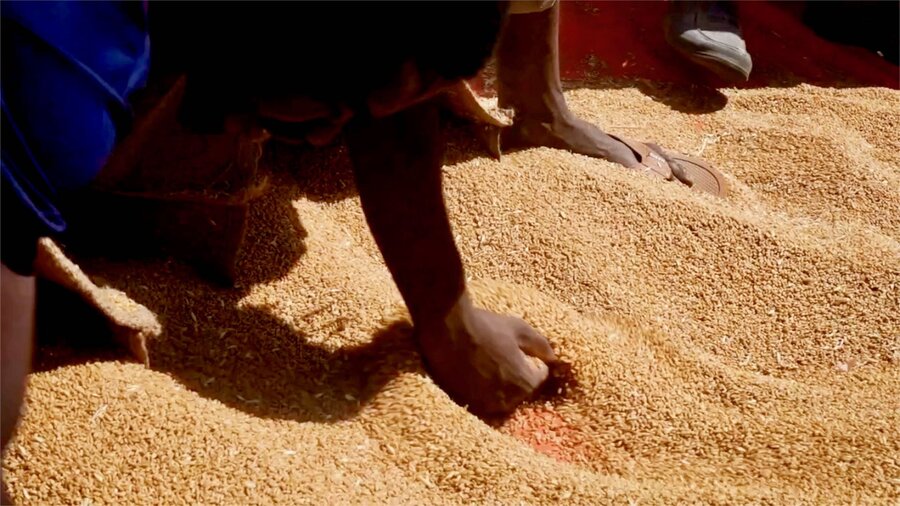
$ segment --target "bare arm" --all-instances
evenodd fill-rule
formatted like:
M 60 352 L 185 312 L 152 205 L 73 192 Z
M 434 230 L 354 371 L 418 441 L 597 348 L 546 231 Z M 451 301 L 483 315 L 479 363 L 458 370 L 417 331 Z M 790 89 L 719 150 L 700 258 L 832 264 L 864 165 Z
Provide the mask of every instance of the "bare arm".
M 555 357 L 547 340 L 520 319 L 495 314 L 475 308 L 466 293 L 462 262 L 455 245 L 443 198 L 441 169 L 443 148 L 437 111 L 432 104 L 425 103 L 382 119 L 357 119 L 348 128 L 347 137 L 363 209 L 375 239 L 413 318 L 418 344 L 430 373 L 437 383 L 460 403 L 479 413 L 508 412 L 526 398 L 547 378 L 547 368 L 533 365 L 526 359 L 526 353 L 551 362 Z
M 439 119 L 435 106 L 426 103 L 379 120 L 362 120 L 354 122 L 346 131 L 361 201 L 369 226 L 416 325 L 443 320 L 463 293 L 465 288 L 462 262 L 454 242 L 443 198 L 441 172 L 443 143 L 439 136 Z

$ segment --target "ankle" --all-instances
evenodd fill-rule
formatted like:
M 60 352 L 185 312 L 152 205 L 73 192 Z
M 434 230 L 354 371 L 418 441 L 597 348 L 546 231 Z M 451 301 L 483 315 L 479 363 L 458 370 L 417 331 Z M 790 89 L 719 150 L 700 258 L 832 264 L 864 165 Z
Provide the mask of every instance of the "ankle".
M 548 125 L 551 129 L 556 130 L 576 124 L 577 118 L 568 108 L 565 103 L 560 104 L 551 102 L 542 104 L 542 107 L 537 108 L 515 109 L 514 123 L 517 123 L 526 121 L 540 123 Z
M 515 122 L 526 121 L 555 124 L 570 124 L 575 120 L 575 116 L 568 107 L 561 92 L 555 90 L 537 94 L 533 93 L 530 97 L 526 93 L 509 90 L 501 88 L 498 98 L 498 104 L 501 108 L 512 109 L 515 114 Z

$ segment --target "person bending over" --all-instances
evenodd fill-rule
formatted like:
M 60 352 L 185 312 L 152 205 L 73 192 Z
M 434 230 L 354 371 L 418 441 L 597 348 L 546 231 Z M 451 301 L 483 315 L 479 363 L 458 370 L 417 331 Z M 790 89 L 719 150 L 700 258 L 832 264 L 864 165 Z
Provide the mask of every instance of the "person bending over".
M 501 2 L 356 4 L 266 3 L 180 4 L 186 29 L 179 43 L 188 79 L 181 119 L 201 136 L 231 128 L 233 117 L 249 117 L 256 121 L 307 123 L 310 142 L 320 145 L 341 132 L 345 134 L 364 213 L 380 250 L 412 316 L 417 343 L 429 373 L 456 401 L 482 414 L 509 412 L 546 380 L 548 369 L 529 361 L 528 354 L 549 363 L 557 360 L 546 338 L 519 319 L 476 308 L 467 292 L 462 261 L 455 245 L 442 193 L 442 141 L 435 97 L 444 88 L 476 73 L 491 54 L 509 6 Z M 2 347 L 2 444 L 5 449 L 19 416 L 34 334 L 35 285 L 32 268 L 38 237 L 53 236 L 65 242 L 68 210 L 60 203 L 95 178 L 127 124 L 129 94 L 142 85 L 147 77 L 149 47 L 143 3 L 8 2 L 2 10 L 2 242 Z

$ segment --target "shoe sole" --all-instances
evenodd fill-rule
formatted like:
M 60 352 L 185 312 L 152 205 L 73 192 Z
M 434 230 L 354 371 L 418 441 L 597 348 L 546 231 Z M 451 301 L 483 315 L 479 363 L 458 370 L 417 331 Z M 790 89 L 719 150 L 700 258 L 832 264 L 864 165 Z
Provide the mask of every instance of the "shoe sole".
M 692 62 L 714 73 L 719 77 L 729 82 L 746 82 L 749 78 L 751 70 L 737 61 L 724 57 L 720 54 L 713 54 L 703 51 L 697 52 L 684 50 L 679 49 L 679 53 Z

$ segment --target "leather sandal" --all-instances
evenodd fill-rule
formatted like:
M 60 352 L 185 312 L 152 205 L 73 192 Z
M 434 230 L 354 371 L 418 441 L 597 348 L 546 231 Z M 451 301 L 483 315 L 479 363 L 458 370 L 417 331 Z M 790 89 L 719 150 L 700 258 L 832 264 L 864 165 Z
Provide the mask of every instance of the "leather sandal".
M 707 193 L 721 197 L 727 195 L 729 187 L 723 174 L 707 162 L 699 158 L 677 153 L 668 153 L 655 144 L 641 142 L 609 134 L 613 138 L 628 146 L 634 152 L 639 164 L 631 168 L 668 181 L 677 180 L 697 191 Z

